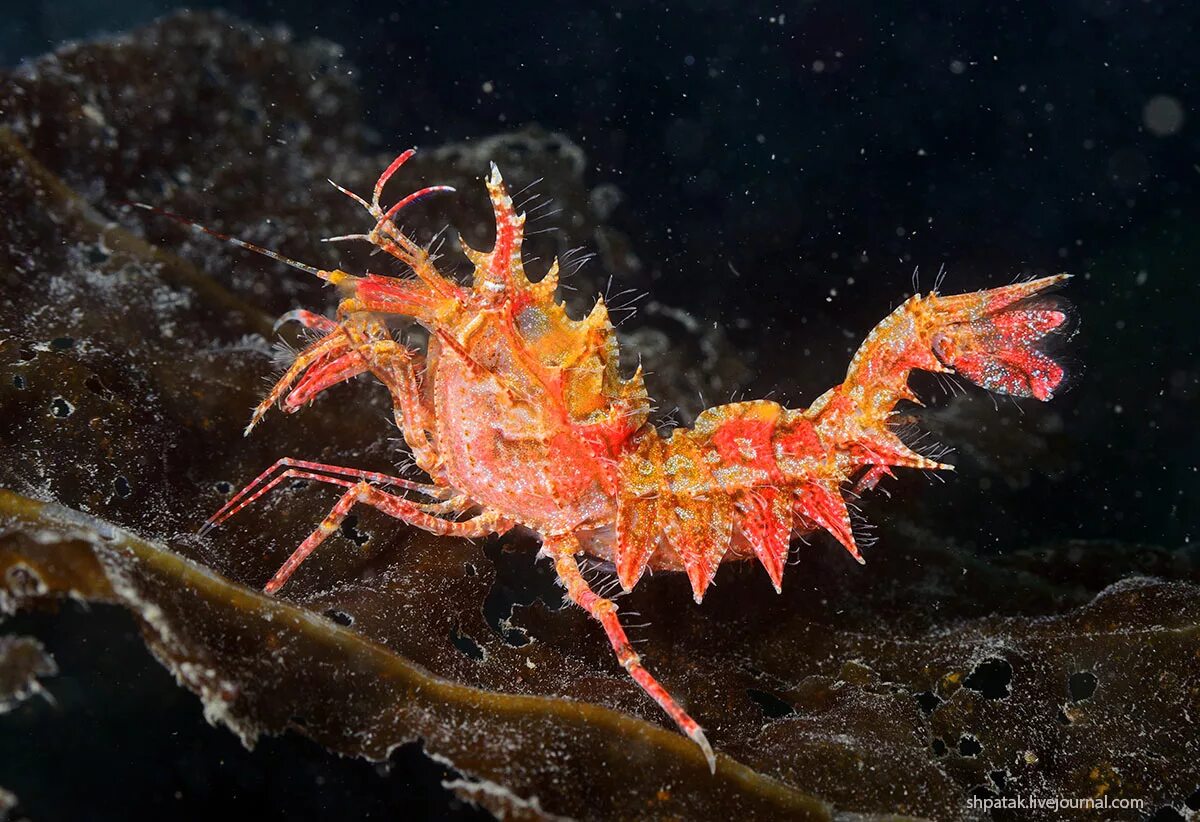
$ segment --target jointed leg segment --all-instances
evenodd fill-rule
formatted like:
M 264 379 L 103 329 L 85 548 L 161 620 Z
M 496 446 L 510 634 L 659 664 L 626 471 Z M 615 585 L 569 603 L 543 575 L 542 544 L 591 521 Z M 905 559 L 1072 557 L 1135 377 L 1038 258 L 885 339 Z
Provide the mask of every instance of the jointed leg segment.
M 332 533 L 337 530 L 354 505 L 361 503 L 372 505 L 390 516 L 438 535 L 474 538 L 508 530 L 512 524 L 490 511 L 464 521 L 456 521 L 441 519 L 422 510 L 419 504 L 387 493 L 364 482 L 351 485 L 315 531 L 298 547 L 264 588 L 265 593 L 272 594 L 281 588 L 303 561 Z M 349 484 L 338 480 L 335 484 Z
M 366 202 L 363 198 L 335 183 L 335 187 L 361 205 L 377 220 L 371 232 L 364 235 L 348 235 L 329 239 L 334 240 L 362 239 L 370 242 L 411 268 L 415 275 L 434 292 L 444 297 L 452 295 L 455 289 L 434 267 L 428 251 L 418 245 L 394 225 L 393 218 L 406 207 L 432 194 L 456 191 L 453 187 L 441 185 L 427 187 L 405 197 L 386 210 L 379 204 L 383 189 L 394 173 L 415 154 L 415 149 L 410 149 L 398 156 L 379 177 L 375 185 L 371 202 Z
M 265 415 L 270 408 L 287 392 L 306 369 L 320 362 L 333 360 L 346 354 L 351 351 L 349 339 L 340 326 L 338 328 L 300 352 L 286 372 L 253 411 L 250 423 L 246 427 L 243 433 L 247 435 Z
M 429 410 L 421 400 L 421 388 L 415 363 L 412 357 L 391 356 L 382 358 L 373 352 L 368 355 L 371 359 L 372 371 L 388 390 L 393 400 L 393 411 L 396 424 L 401 430 L 417 465 L 430 476 L 436 478 L 441 475 L 440 460 L 428 432 L 434 428 Z
M 310 479 L 351 487 L 358 481 L 374 482 L 382 485 L 402 488 L 420 493 L 437 500 L 446 500 L 452 492 L 446 488 L 371 471 L 343 467 L 285 457 L 276 462 L 241 490 L 204 523 L 200 533 L 203 534 L 220 524 L 265 494 L 287 477 Z M 280 468 L 288 469 L 267 482 L 268 478 Z
M 293 309 L 280 316 L 276 321 L 272 330 L 276 331 L 285 324 L 293 321 L 298 322 L 305 327 L 326 334 L 338 329 L 338 323 L 326 317 L 304 309 Z
M 716 768 L 715 756 L 700 726 L 674 699 L 666 689 L 643 667 L 640 657 L 633 649 L 617 616 L 618 605 L 596 594 L 581 575 L 575 556 L 580 550 L 579 543 L 573 536 L 546 537 L 543 549 L 554 558 L 559 581 L 566 587 L 569 598 L 602 625 L 618 661 L 645 692 L 658 703 L 682 731 L 700 747 L 712 771 Z

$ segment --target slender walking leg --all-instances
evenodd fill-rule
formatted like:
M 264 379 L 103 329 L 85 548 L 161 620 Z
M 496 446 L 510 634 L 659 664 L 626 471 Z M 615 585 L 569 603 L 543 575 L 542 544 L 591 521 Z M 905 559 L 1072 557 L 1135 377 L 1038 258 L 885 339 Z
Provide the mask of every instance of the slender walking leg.
M 202 534 L 217 526 L 266 493 L 280 481 L 281 475 L 267 483 L 267 479 L 280 468 L 301 470 L 308 473 L 292 472 L 291 476 L 333 482 L 333 478 L 313 473 L 319 472 L 397 487 L 418 492 L 435 499 L 445 499 L 451 490 L 439 486 L 415 482 L 402 478 L 376 472 L 338 466 L 285 457 L 280 459 L 241 490 L 205 522 L 201 530 Z M 344 480 L 340 484 L 352 485 L 355 483 Z
M 508 530 L 512 524 L 494 512 L 487 512 L 463 521 L 445 520 L 427 513 L 412 501 L 390 494 L 361 481 L 349 488 L 318 527 L 298 547 L 264 588 L 265 593 L 273 594 L 280 589 L 303 562 L 325 539 L 337 529 L 353 507 L 359 503 L 369 504 L 402 521 L 439 535 L 473 538 Z
M 643 666 L 640 657 L 632 648 L 616 613 L 618 608 L 615 603 L 596 594 L 581 575 L 575 556 L 580 550 L 579 542 L 571 535 L 545 538 L 543 549 L 555 559 L 557 573 L 571 600 L 601 624 L 611 644 L 618 661 L 643 690 L 668 714 L 682 732 L 699 746 L 713 772 L 716 768 L 715 756 L 700 726 L 684 711 L 670 694 Z

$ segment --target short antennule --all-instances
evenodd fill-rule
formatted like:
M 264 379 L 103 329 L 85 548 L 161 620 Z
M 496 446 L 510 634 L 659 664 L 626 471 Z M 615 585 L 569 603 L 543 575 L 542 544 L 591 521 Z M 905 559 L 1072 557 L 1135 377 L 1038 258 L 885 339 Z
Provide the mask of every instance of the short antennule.
M 292 259 L 274 251 L 214 230 L 191 219 L 162 208 L 139 202 L 123 201 L 127 205 L 139 208 L 169 219 L 188 227 L 247 250 L 270 258 L 296 269 L 312 274 L 325 281 L 336 281 L 341 278 L 336 276 L 339 272 L 326 271 Z

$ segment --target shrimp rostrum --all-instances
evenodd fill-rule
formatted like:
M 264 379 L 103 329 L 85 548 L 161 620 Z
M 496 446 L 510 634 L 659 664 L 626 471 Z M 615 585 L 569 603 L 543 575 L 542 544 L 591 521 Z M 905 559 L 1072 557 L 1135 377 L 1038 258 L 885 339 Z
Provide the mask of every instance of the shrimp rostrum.
M 570 600 L 601 624 L 620 665 L 698 746 L 714 769 L 716 759 L 700 726 L 646 668 L 620 623 L 617 604 L 593 590 L 580 571 L 581 554 L 612 563 L 621 586 L 629 591 L 647 571 L 683 571 L 699 603 L 722 562 L 757 559 L 778 591 L 792 538 L 825 530 L 862 563 L 844 494 L 869 489 L 896 467 L 936 470 L 951 468 L 909 448 L 889 424 L 900 400 L 918 402 L 908 383 L 912 369 L 956 374 L 995 393 L 1048 401 L 1065 380 L 1064 368 L 1043 350 L 1048 336 L 1064 331 L 1068 310 L 1044 292 L 1067 279 L 1064 274 L 956 296 L 914 294 L 871 331 L 854 356 L 844 379 L 803 410 L 764 400 L 719 405 L 702 412 L 692 428 L 661 434 L 650 422 L 650 405 L 640 368 L 627 379 L 620 374 L 616 338 L 603 299 L 582 319 L 572 319 L 557 298 L 558 262 L 536 283 L 526 277 L 522 255 L 524 215 L 517 213 L 495 164 L 485 182 L 495 217 L 495 244 L 488 253 L 462 245 L 475 270 L 470 286 L 444 277 L 427 250 L 398 228 L 395 217 L 403 208 L 446 187 L 425 188 L 385 208 L 380 202 L 385 184 L 413 152 L 399 156 L 379 178 L 370 201 L 347 192 L 372 215 L 369 233 L 340 238 L 367 241 L 405 266 L 404 277 L 321 270 L 233 239 L 338 286 L 342 295 L 334 319 L 301 310 L 284 315 L 317 333 L 253 413 L 247 433 L 274 404 L 293 413 L 331 386 L 368 372 L 390 391 L 395 420 L 425 481 L 294 459 L 282 459 L 230 500 L 205 526 L 216 526 L 287 478 L 304 478 L 342 487 L 340 500 L 265 586 L 274 594 L 356 506 L 370 505 L 399 520 L 442 536 L 473 538 L 523 527 L 537 534 Z M 429 331 L 424 351 L 401 344 L 386 323 L 397 316 L 415 321 Z

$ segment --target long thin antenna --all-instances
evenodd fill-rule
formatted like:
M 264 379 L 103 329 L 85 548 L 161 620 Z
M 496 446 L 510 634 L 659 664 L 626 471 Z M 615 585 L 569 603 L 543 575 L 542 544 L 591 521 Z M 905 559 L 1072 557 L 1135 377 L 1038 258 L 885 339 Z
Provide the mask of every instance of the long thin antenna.
M 186 226 L 247 250 L 270 258 L 296 269 L 312 274 L 325 281 L 330 281 L 332 272 L 322 270 L 284 256 L 276 252 L 209 228 L 191 219 L 158 207 L 139 202 L 123 201 L 125 204 L 139 208 L 167 218 Z

